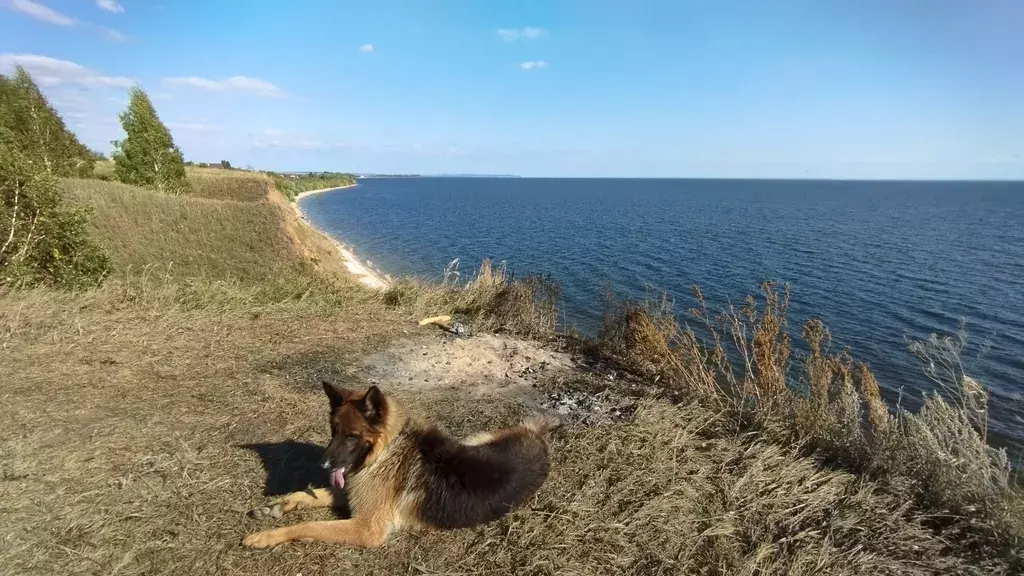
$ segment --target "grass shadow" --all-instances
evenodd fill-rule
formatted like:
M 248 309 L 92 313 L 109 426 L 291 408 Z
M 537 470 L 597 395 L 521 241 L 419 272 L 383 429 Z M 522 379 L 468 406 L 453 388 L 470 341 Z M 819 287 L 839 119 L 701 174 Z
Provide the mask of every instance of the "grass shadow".
M 286 441 L 282 442 L 245 444 L 239 447 L 255 452 L 260 458 L 267 474 L 264 495 L 268 497 L 279 496 L 298 491 L 308 491 L 314 488 L 329 487 L 328 474 L 318 464 L 325 448 L 321 446 L 304 442 Z M 335 511 L 346 519 L 350 514 L 346 493 L 332 489 L 334 493 Z
M 304 442 L 287 441 L 283 442 L 248 444 L 239 446 L 252 451 L 260 457 L 267 475 L 265 490 L 265 496 L 276 496 L 307 489 L 309 487 L 319 488 L 328 486 L 328 476 L 326 471 L 319 467 L 318 462 L 323 453 L 324 447 Z

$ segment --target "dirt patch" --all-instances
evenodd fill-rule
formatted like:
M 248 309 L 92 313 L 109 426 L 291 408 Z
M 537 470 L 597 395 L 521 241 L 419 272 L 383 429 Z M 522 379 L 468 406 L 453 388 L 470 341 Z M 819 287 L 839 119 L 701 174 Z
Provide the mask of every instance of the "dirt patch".
M 422 333 L 364 359 L 357 367 L 361 377 L 371 383 L 399 392 L 417 392 L 442 389 L 459 390 L 475 397 L 504 396 L 521 402 L 528 407 L 539 408 L 546 397 L 538 390 L 540 383 L 571 371 L 574 365 L 569 355 L 547 347 L 543 344 L 490 334 L 480 334 L 468 338 Z

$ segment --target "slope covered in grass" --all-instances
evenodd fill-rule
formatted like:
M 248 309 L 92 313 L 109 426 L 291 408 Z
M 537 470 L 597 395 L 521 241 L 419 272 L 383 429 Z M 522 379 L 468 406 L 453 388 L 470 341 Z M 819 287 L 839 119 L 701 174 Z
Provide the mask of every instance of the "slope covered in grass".
M 93 180 L 67 180 L 64 187 L 72 201 L 93 208 L 95 213 L 92 223 L 97 240 L 110 251 L 117 271 L 150 267 L 182 277 L 199 277 L 211 280 L 237 279 L 246 282 L 260 282 L 300 265 L 301 260 L 294 251 L 284 225 L 283 207 L 266 202 L 236 202 L 181 195 L 169 195 L 116 183 Z

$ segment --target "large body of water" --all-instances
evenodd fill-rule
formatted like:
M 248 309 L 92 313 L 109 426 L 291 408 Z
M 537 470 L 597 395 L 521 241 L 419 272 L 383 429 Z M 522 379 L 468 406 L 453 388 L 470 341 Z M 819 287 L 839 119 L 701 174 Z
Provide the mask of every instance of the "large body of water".
M 567 321 L 587 333 L 599 327 L 605 283 L 610 282 L 618 293 L 642 298 L 648 285 L 669 292 L 684 310 L 692 301 L 690 286 L 697 282 L 713 305 L 740 300 L 766 278 L 791 283 L 793 297 L 791 323 L 795 331 L 807 317 L 820 317 L 829 327 L 835 341 L 872 366 L 891 400 L 901 391 L 909 404 L 931 385 L 907 349 L 907 339 L 955 331 L 961 318 L 966 321 L 971 343 L 964 362 L 969 372 L 990 387 L 993 430 L 1000 436 L 1024 442 L 1024 183 L 438 178 L 361 180 L 358 187 L 303 198 L 303 208 L 315 225 L 356 248 L 357 253 L 391 275 L 406 274 L 439 278 L 449 261 L 460 257 L 464 275 L 486 258 L 505 262 L 513 271 L 549 274 L 563 285 Z

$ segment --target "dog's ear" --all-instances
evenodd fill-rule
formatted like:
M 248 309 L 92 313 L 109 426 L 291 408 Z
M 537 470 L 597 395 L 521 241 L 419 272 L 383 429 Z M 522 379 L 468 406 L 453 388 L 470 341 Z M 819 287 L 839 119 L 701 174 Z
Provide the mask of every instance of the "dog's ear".
M 332 409 L 337 407 L 345 403 L 347 395 L 344 390 L 339 388 L 327 381 L 322 381 L 323 388 L 329 399 Z
M 371 386 L 360 401 L 358 405 L 359 409 L 371 425 L 379 424 L 382 418 L 383 413 L 384 397 L 382 391 L 376 386 Z

